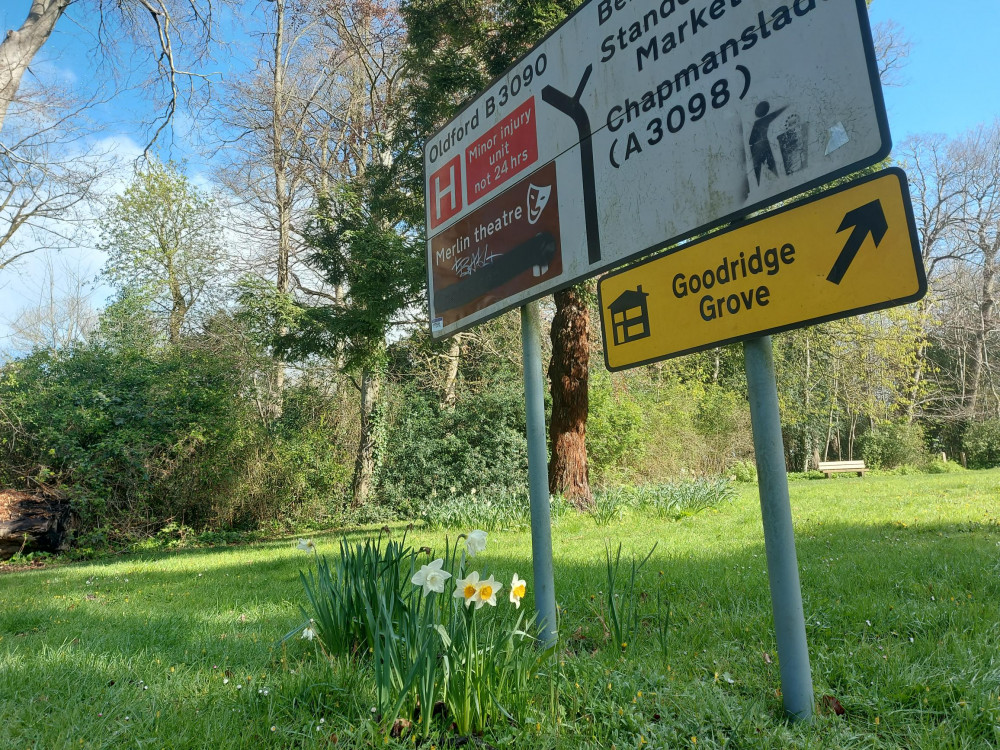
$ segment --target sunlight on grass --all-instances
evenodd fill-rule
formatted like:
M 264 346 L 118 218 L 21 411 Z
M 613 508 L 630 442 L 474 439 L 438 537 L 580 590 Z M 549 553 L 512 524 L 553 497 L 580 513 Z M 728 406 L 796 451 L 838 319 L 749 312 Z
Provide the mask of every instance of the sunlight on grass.
M 734 501 L 676 521 L 631 514 L 602 527 L 589 517 L 563 516 L 553 526 L 553 545 L 561 644 L 557 673 L 538 678 L 529 722 L 493 729 L 483 738 L 495 747 L 741 747 L 890 748 L 986 747 L 1000 742 L 1000 622 L 1000 471 L 955 474 L 797 481 L 790 484 L 816 697 L 833 696 L 846 709 L 843 717 L 823 710 L 809 726 L 783 723 L 757 489 L 744 485 Z M 312 560 L 289 540 L 252 546 L 138 555 L 0 576 L 0 720 L 10 747 L 264 747 L 388 746 L 413 747 L 411 740 L 388 738 L 371 718 L 375 698 L 370 675 L 341 663 L 318 659 L 316 644 L 298 638 L 275 648 L 280 637 L 301 622 L 304 597 L 297 574 Z M 606 586 L 605 543 L 620 543 L 623 561 L 655 549 L 637 580 L 646 611 L 653 611 L 660 591 L 672 605 L 664 660 L 655 623 L 646 620 L 626 656 L 614 648 L 599 602 Z M 491 533 L 482 571 L 508 582 L 515 571 L 529 580 L 525 605 L 531 606 L 530 533 Z M 406 543 L 440 550 L 461 531 L 408 533 Z M 340 536 L 334 533 L 314 536 L 320 555 L 335 556 Z

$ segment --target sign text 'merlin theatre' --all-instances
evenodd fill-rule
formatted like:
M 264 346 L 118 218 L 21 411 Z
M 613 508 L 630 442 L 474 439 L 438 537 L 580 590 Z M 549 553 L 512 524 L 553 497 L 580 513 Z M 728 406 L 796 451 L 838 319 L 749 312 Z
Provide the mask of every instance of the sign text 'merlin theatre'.
M 696 234 L 879 160 L 889 151 L 889 139 L 864 0 L 589 0 L 424 144 L 428 240 L 429 296 L 433 336 L 445 336 L 648 251 Z

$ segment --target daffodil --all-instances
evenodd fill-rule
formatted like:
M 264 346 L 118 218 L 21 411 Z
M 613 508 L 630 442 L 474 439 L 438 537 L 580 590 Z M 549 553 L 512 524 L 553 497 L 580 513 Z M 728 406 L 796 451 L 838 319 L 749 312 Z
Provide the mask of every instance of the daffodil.
M 457 580 L 454 594 L 454 598 L 464 599 L 465 605 L 468 607 L 475 599 L 478 593 L 480 584 L 478 571 L 471 571 L 466 578 Z
M 473 557 L 477 554 L 485 549 L 487 536 L 485 531 L 480 530 L 473 530 L 467 535 L 466 542 L 466 551 L 469 557 Z
M 423 594 L 427 595 L 432 591 L 442 593 L 444 590 L 445 581 L 451 577 L 451 573 L 441 569 L 444 561 L 439 558 L 428 564 L 422 566 L 410 580 L 414 585 L 423 587 Z
M 503 584 L 496 581 L 492 575 L 487 579 L 479 583 L 477 591 L 474 598 L 477 610 L 486 604 L 496 607 L 496 595 L 502 588 Z
M 526 592 L 526 581 L 520 579 L 515 572 L 510 586 L 509 597 L 509 601 L 519 609 L 520 603 Z
M 316 546 L 314 540 L 310 539 L 307 540 L 300 538 L 297 543 L 297 550 L 301 551 L 312 552 L 316 551 Z

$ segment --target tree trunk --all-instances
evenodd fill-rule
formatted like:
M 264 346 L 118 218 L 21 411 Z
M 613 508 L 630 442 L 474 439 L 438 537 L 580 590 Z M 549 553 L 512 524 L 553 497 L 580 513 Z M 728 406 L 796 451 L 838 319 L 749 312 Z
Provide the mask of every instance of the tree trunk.
M 450 339 L 448 352 L 444 355 L 446 359 L 446 366 L 445 381 L 440 405 L 442 409 L 450 410 L 454 409 L 457 398 L 457 377 L 459 368 L 461 347 L 463 334 L 459 333 Z
M 49 497 L 43 492 L 31 493 L 0 489 L 0 560 L 5 560 L 21 551 L 64 551 L 69 548 L 68 536 L 72 523 L 70 504 L 58 492 Z
M 810 386 L 811 370 L 811 347 L 807 330 L 805 338 L 805 350 L 806 358 L 803 394 L 805 421 L 803 432 L 803 472 L 809 471 L 814 452 L 812 422 L 812 416 L 810 412 L 811 390 Z
M 287 295 L 290 289 L 291 210 L 287 171 L 289 158 L 282 140 L 285 116 L 287 108 L 284 73 L 286 64 L 284 46 L 285 0 L 277 0 L 275 4 L 276 24 L 274 41 L 272 109 L 272 151 L 271 155 L 275 190 L 274 196 L 277 215 L 278 242 L 276 264 L 276 285 L 279 295 Z M 270 408 L 272 418 L 279 419 L 283 412 L 283 396 L 285 377 L 285 363 L 283 357 L 275 356 L 275 391 Z M 278 330 L 280 335 L 287 335 L 287 328 L 283 326 Z
M 968 403 L 968 416 L 974 419 L 980 414 L 979 404 L 982 387 L 983 376 L 988 355 L 987 350 L 989 335 L 993 332 L 994 298 L 994 282 L 995 272 L 994 267 L 995 259 L 988 254 L 984 252 L 985 258 L 981 291 L 982 300 L 979 306 L 979 325 L 973 336 L 973 357 L 970 389 Z
M 381 372 L 366 367 L 362 372 L 361 391 L 361 434 L 356 459 L 352 489 L 352 507 L 356 508 L 367 504 L 372 487 L 376 466 L 380 417 L 378 411 L 381 384 Z
M 552 416 L 550 424 L 550 438 L 549 489 L 552 494 L 561 494 L 582 510 L 590 509 L 594 505 L 589 483 L 585 437 L 588 412 L 589 340 L 589 312 L 582 286 L 576 286 L 555 294 L 556 310 L 551 329 L 552 357 L 548 373 L 552 397 Z
M 188 306 L 179 282 L 176 278 L 172 266 L 167 268 L 170 275 L 168 281 L 172 305 L 168 321 L 168 333 L 170 344 L 175 346 L 180 343 L 182 326 L 188 310 Z
M 919 398 L 927 352 L 927 339 L 923 337 L 916 353 L 914 368 L 910 393 L 910 401 L 907 406 L 907 420 L 908 424 L 912 424 L 916 419 Z
M 15 97 L 24 73 L 35 55 L 49 38 L 57 22 L 66 9 L 71 0 L 33 0 L 27 18 L 18 31 L 9 30 L 0 45 L 0 132 L 2 132 L 4 121 L 8 110 Z

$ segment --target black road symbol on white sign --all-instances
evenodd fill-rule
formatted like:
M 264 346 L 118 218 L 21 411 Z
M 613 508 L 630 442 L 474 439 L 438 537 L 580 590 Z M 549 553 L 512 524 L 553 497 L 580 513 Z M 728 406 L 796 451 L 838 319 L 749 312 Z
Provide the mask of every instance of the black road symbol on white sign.
M 581 163 L 583 196 L 589 263 L 594 264 L 601 260 L 601 249 L 597 213 L 597 205 L 592 134 L 588 115 L 580 100 L 593 69 L 593 64 L 587 66 L 573 98 L 549 85 L 542 89 L 542 99 L 556 109 L 572 118 L 578 129 Z

